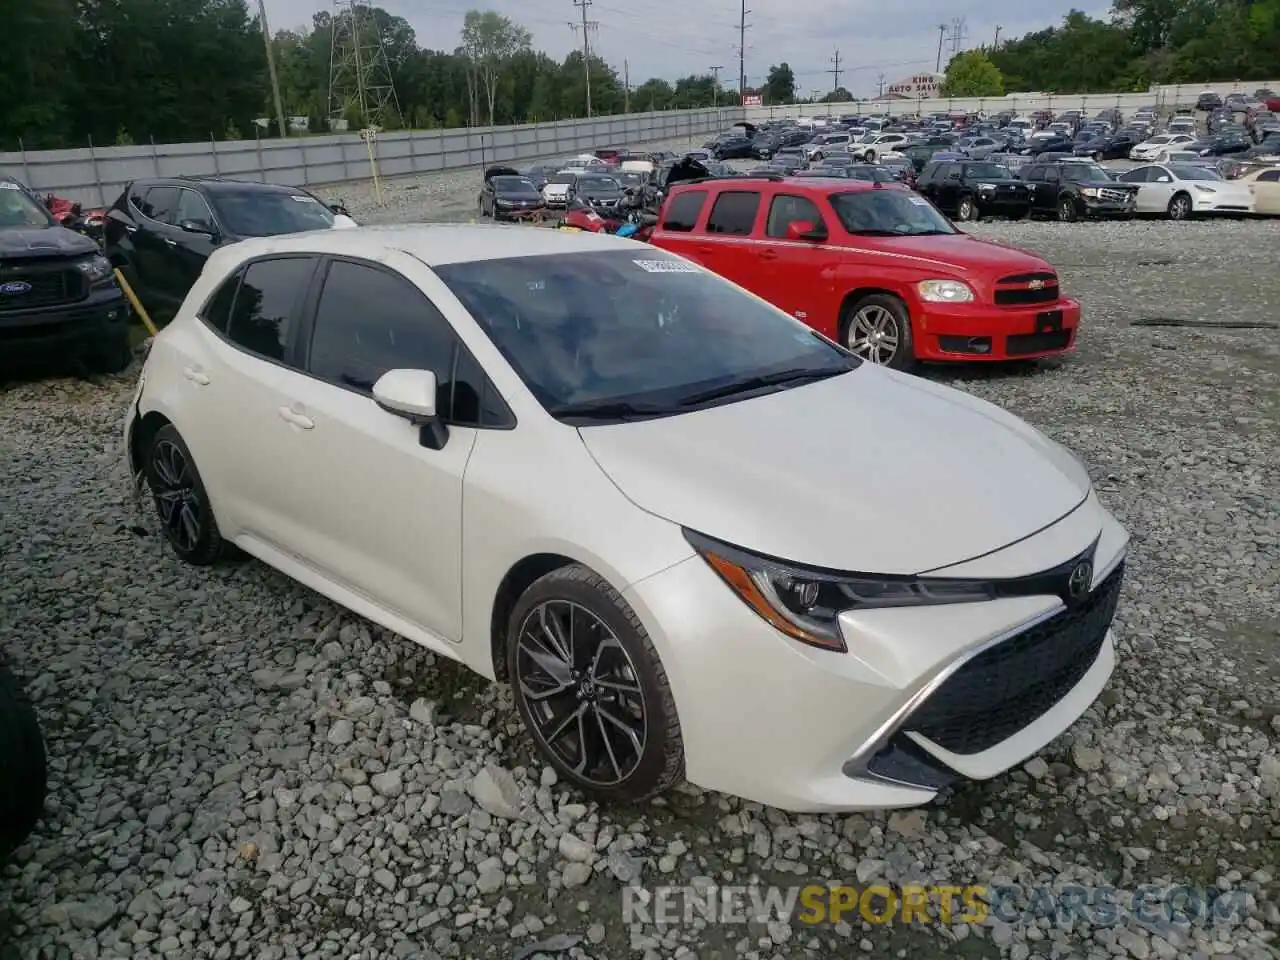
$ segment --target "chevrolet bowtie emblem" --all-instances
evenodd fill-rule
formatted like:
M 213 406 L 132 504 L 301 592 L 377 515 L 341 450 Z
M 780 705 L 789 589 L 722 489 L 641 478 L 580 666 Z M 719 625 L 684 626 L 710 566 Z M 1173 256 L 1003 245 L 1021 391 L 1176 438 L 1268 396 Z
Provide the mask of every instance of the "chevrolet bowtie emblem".
M 1040 280 L 1032 280 L 1029 284 L 1029 289 L 1033 290 L 1037 290 L 1042 289 L 1045 285 L 1044 281 Z

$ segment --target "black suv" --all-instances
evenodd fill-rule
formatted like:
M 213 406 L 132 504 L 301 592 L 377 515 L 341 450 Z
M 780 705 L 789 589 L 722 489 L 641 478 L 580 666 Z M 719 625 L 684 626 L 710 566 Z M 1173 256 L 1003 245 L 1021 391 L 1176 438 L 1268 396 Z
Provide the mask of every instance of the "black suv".
M 1133 219 L 1138 187 L 1114 180 L 1097 164 L 1089 161 L 1070 160 L 1051 163 L 1033 163 L 1018 171 L 1032 191 L 1032 215 L 1055 215 L 1060 221 L 1073 222 L 1081 218 L 1112 218 Z
M 127 366 L 132 358 L 128 336 L 128 308 L 109 262 L 92 239 L 59 225 L 46 207 L 23 183 L 0 175 L 0 359 L 11 360 L 69 354 L 97 371 L 115 373 Z
M 1200 111 L 1209 112 L 1219 109 L 1223 106 L 1223 100 L 1221 96 L 1212 92 L 1204 92 L 1198 96 L 1196 104 L 1196 109 Z
M 120 268 L 130 286 L 148 309 L 167 316 L 175 312 L 200 274 L 206 260 L 216 247 L 244 238 L 286 234 L 355 224 L 322 202 L 308 191 L 293 187 L 213 177 L 145 179 L 129 183 L 107 214 L 104 228 L 104 247 L 112 264 Z
M 931 200 L 943 212 L 959 221 L 976 220 L 983 216 L 997 216 L 1021 219 L 1031 212 L 1031 199 L 1029 187 L 1003 165 L 988 161 L 947 160 L 930 162 L 925 168 L 916 185 L 916 190 Z

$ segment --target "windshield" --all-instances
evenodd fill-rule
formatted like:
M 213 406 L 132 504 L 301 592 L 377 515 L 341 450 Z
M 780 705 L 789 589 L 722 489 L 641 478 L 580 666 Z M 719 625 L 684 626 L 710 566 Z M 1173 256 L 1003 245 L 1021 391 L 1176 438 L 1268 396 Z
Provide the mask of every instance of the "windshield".
M 210 192 L 210 198 L 219 218 L 232 233 L 244 237 L 269 236 L 332 228 L 335 221 L 334 214 L 315 198 L 304 194 L 293 194 L 267 190 L 218 190 Z
M 577 182 L 580 189 L 591 191 L 617 191 L 619 188 L 617 181 L 609 177 L 597 176 L 580 177 Z
M 55 222 L 48 210 L 25 192 L 17 183 L 0 180 L 0 229 L 6 228 L 47 227 L 54 226 Z
M 901 190 L 864 189 L 860 191 L 831 195 L 830 201 L 845 230 L 854 235 L 875 236 L 920 236 L 959 233 L 947 218 L 936 210 L 927 200 L 909 191 Z
M 570 185 L 575 183 L 577 179 L 576 175 L 572 173 L 557 173 L 549 179 L 548 184 L 566 185 Z
M 639 188 L 645 186 L 645 178 L 641 175 L 637 173 L 622 173 L 616 178 L 623 186 Z
M 1103 181 L 1112 179 L 1102 167 L 1096 164 L 1082 163 L 1061 164 L 1061 176 L 1063 180 L 1074 182 Z
M 636 249 L 478 261 L 437 266 L 435 271 L 472 314 L 540 402 L 552 412 L 569 405 L 630 403 L 653 412 L 680 412 L 693 396 L 760 376 L 798 370 L 809 376 L 840 373 L 855 367 L 859 362 L 791 317 L 706 270 L 655 249 Z
M 850 165 L 847 171 L 847 176 L 851 178 L 865 181 L 887 183 L 896 182 L 897 178 L 888 170 L 881 167 L 869 166 L 856 166 Z
M 965 170 L 967 177 L 987 180 L 1004 180 L 1015 179 L 1011 170 L 1002 164 L 992 163 L 967 164 Z
M 492 178 L 491 182 L 496 190 L 517 193 L 534 193 L 538 191 L 535 186 L 528 178 L 513 176 L 498 176 Z
M 1153 145 L 1168 144 L 1173 138 L 1168 135 L 1162 135 L 1160 136 L 1152 137 L 1148 142 Z
M 1218 172 L 1210 168 L 1187 164 L 1176 164 L 1168 167 L 1175 177 L 1182 180 L 1219 181 L 1224 179 Z

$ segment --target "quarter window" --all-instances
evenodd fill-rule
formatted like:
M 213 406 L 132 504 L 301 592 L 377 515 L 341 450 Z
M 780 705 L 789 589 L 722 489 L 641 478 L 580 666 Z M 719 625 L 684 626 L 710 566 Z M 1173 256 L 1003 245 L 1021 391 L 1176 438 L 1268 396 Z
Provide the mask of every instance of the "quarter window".
M 249 351 L 271 360 L 285 363 L 294 318 L 303 294 L 309 285 L 314 267 L 314 260 L 309 257 L 291 257 L 256 261 L 248 266 L 232 306 L 227 336 L 234 343 Z
M 1272 171 L 1267 171 L 1261 174 L 1257 177 L 1257 181 L 1262 182 L 1280 182 L 1280 170 L 1276 170 Z
M 701 191 L 687 191 L 679 193 L 673 197 L 668 205 L 662 229 L 669 231 L 690 232 L 695 228 L 705 203 L 707 192 Z
M 510 415 L 498 394 L 437 308 L 411 282 L 386 270 L 348 261 L 334 261 L 329 269 L 317 308 L 308 359 L 308 372 L 321 379 L 369 395 L 376 380 L 390 369 L 403 368 L 430 370 L 436 374 L 438 383 L 437 406 L 442 418 L 453 423 L 493 427 L 509 425 Z
M 760 194 L 756 192 L 734 191 L 727 191 L 719 194 L 709 216 L 707 224 L 707 232 L 731 235 L 749 235 L 753 228 L 760 201 Z
M 227 333 L 236 293 L 241 279 L 241 274 L 239 270 L 233 276 L 224 282 L 209 300 L 200 314 L 206 323 L 222 334 Z

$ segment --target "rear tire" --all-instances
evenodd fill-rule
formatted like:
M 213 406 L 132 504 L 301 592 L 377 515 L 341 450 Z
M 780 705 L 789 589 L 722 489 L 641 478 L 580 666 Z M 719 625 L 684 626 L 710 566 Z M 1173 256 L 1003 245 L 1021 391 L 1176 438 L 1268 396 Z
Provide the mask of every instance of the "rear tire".
M 145 454 L 144 474 L 154 502 L 158 521 L 165 538 L 180 559 L 194 566 L 208 566 L 230 555 L 233 547 L 222 539 L 211 503 L 192 456 L 177 429 L 170 423 L 157 429 Z
M 47 790 L 47 755 L 36 712 L 28 696 L 0 656 L 0 863 L 26 839 L 41 817 Z

